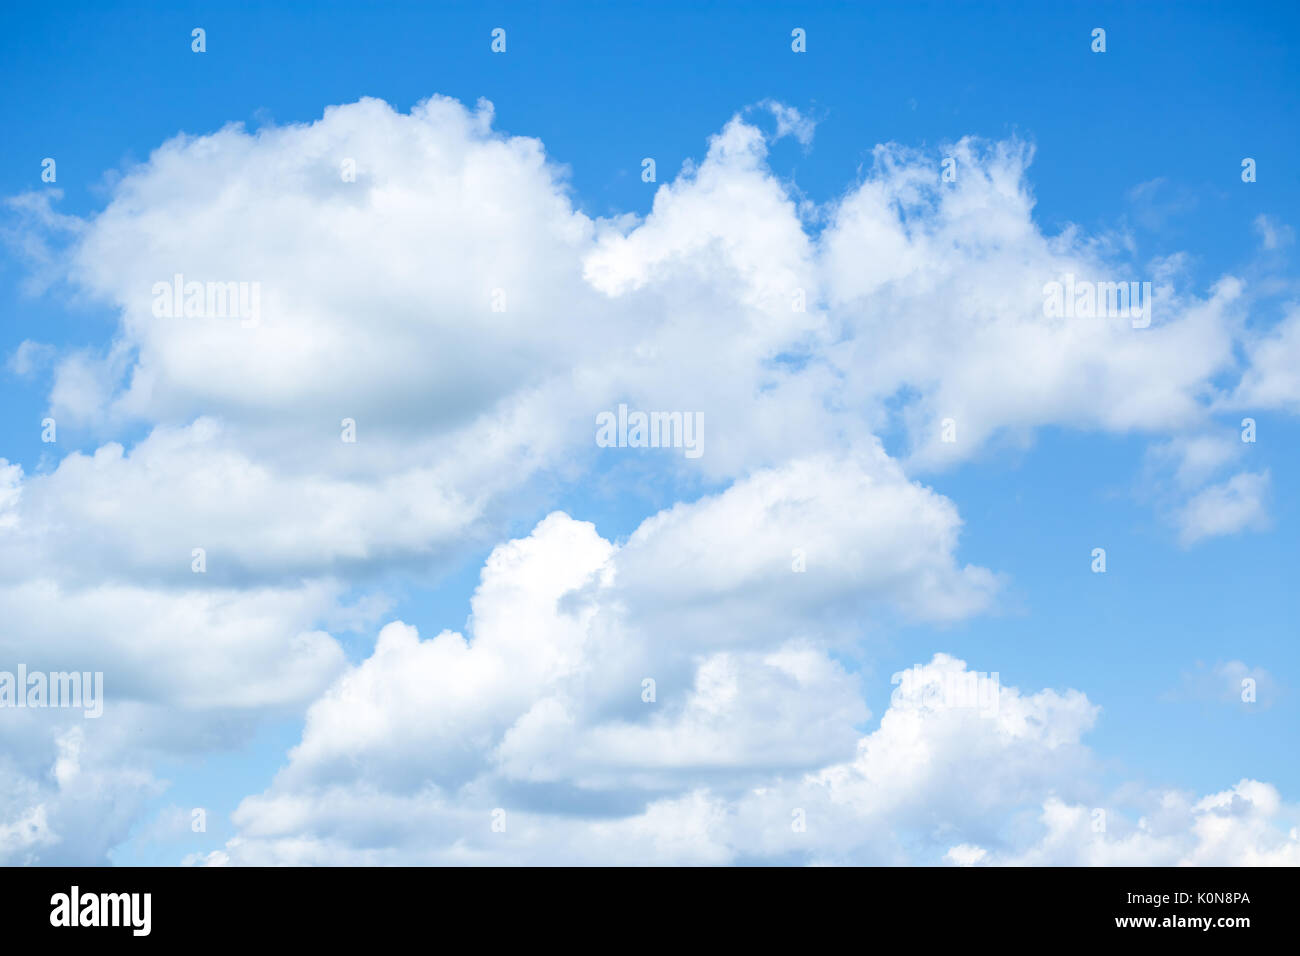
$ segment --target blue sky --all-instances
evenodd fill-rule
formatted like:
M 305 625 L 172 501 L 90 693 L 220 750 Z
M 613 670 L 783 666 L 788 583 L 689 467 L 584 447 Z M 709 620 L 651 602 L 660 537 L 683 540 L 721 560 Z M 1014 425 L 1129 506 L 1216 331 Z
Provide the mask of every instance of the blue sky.
M 1153 262 L 1180 255 L 1176 286 L 1184 299 L 1207 300 L 1223 275 L 1241 277 L 1249 289 L 1230 349 L 1242 367 L 1207 377 L 1200 394 L 1232 392 L 1257 340 L 1279 330 L 1297 299 L 1293 240 L 1262 247 L 1263 223 L 1293 231 L 1300 202 L 1296 8 L 1294 4 L 870 4 L 668 3 L 645 4 L 237 4 L 12 6 L 4 11 L 0 50 L 6 149 L 0 155 L 0 191 L 6 198 L 41 191 L 41 158 L 57 158 L 57 212 L 92 222 L 119 193 L 121 176 L 179 133 L 202 137 L 239 122 L 250 132 L 318 121 L 327 107 L 376 96 L 403 114 L 433 94 L 494 104 L 493 130 L 541 140 L 549 162 L 564 166 L 567 200 L 589 219 L 651 215 L 656 189 L 704 162 L 710 141 L 737 112 L 770 133 L 773 118 L 759 105 L 775 99 L 817 123 L 811 143 L 771 137 L 765 164 L 790 195 L 827 211 L 872 174 L 874 146 L 892 142 L 938 162 L 961 137 L 1030 144 L 1031 224 L 1046 238 L 1076 231 L 1121 272 L 1149 276 Z M 1285 800 L 1276 827 L 1295 826 L 1300 776 L 1294 756 L 1300 719 L 1300 601 L 1294 585 L 1300 522 L 1291 492 L 1300 473 L 1300 426 L 1294 405 L 1214 406 L 1193 426 L 1112 428 L 1084 413 L 1023 415 L 956 462 L 926 460 L 900 418 L 874 430 L 906 473 L 954 503 L 963 524 L 955 561 L 993 570 L 1003 585 L 986 611 L 939 622 L 890 614 L 844 622 L 860 636 L 829 653 L 862 682 L 869 734 L 890 705 L 890 675 L 946 652 L 1025 691 L 1079 689 L 1101 711 L 1087 735 L 1099 793 L 1146 787 L 1213 795 L 1248 777 L 1274 785 Z M 466 627 L 470 597 L 491 550 L 559 508 L 620 544 L 658 510 L 724 491 L 751 469 L 697 475 L 654 459 L 605 456 L 544 469 L 494 500 L 487 517 L 433 556 L 364 562 L 341 572 L 353 600 L 382 591 L 391 610 L 338 640 L 352 667 L 370 658 L 379 625 L 399 618 L 425 637 Z M 121 307 L 66 280 L 33 292 L 34 265 L 23 249 L 32 224 L 9 213 L 0 282 L 6 360 L 27 340 L 51 346 L 52 359 L 34 374 L 3 373 L 0 454 L 30 477 L 52 472 L 64 456 L 117 440 L 129 449 L 167 417 L 61 423 L 56 451 L 39 440 L 60 358 L 84 350 L 101 357 L 121 335 Z M 145 761 L 166 787 L 146 798 L 107 852 L 112 863 L 166 864 L 219 849 L 240 830 L 228 817 L 245 798 L 266 791 L 304 731 L 301 702 L 222 719 L 206 740 Z M 1175 516 L 1202 487 L 1227 480 L 1231 470 L 1184 489 L 1152 458 L 1155 445 L 1189 433 L 1236 441 L 1243 413 L 1258 421 L 1258 442 L 1236 450 L 1235 471 L 1269 475 L 1260 526 L 1183 541 Z M 208 807 L 208 833 L 159 832 L 159 812 Z M 1224 697 L 1230 661 L 1260 678 L 1260 700 L 1251 706 Z M 76 242 L 49 236 L 56 272 Z M 834 222 L 825 212 L 805 217 L 813 240 Z M 508 30 L 507 54 L 489 52 L 492 28 Z M 1107 549 L 1107 574 L 1090 572 L 1092 548 Z M 791 53 L 791 28 L 807 30 L 807 54 Z M 204 233 L 208 220 L 165 223 L 170 230 Z M 656 158 L 658 183 L 640 180 L 644 156 Z M 191 53 L 189 33 L 204 27 L 208 51 Z M 1242 157 L 1256 159 L 1258 181 L 1241 182 Z M 1092 28 L 1106 29 L 1106 53 L 1089 50 Z M 32 639 L 12 633 L 7 651 Z

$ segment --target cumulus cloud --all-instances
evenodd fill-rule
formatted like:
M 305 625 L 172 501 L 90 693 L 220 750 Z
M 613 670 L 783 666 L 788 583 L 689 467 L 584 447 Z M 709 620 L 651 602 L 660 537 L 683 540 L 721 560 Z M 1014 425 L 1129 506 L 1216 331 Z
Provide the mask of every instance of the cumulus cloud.
M 711 445 L 700 466 L 721 479 L 881 427 L 894 414 L 908 429 L 918 463 L 967 457 L 996 434 L 1050 424 L 1148 432 L 1196 421 L 1208 411 L 1202 397 L 1211 376 L 1231 367 L 1233 335 L 1242 310 L 1242 283 L 1227 276 L 1200 299 L 1157 275 L 1152 327 L 1135 329 L 1127 318 L 1053 318 L 1045 314 L 1043 286 L 1069 273 L 1100 282 L 1146 278 L 1073 231 L 1049 237 L 1033 222 L 1026 145 L 962 140 L 950 148 L 959 172 L 955 183 L 941 183 L 929 158 L 896 146 L 879 146 L 868 177 L 825 210 L 827 226 L 814 241 L 789 190 L 766 166 L 767 139 L 738 117 L 713 138 L 703 161 L 660 187 L 646 219 L 592 220 L 573 208 L 562 174 L 536 140 L 495 133 L 487 103 L 472 111 L 438 96 L 402 115 L 376 99 L 330 109 L 318 122 L 248 133 L 235 125 L 205 137 L 177 137 L 122 177 L 106 210 L 77 229 L 66 278 L 122 312 L 120 341 L 98 367 L 87 355 L 61 364 L 52 407 L 77 422 L 102 404 L 110 421 L 140 418 L 180 425 L 207 414 L 254 433 L 295 425 L 330 429 L 341 416 L 354 417 L 384 465 L 427 457 L 429 438 L 500 432 L 500 457 L 483 448 L 476 457 L 544 466 L 579 443 L 590 448 L 590 417 L 623 397 L 653 408 L 692 407 L 711 423 Z M 158 318 L 153 287 L 177 275 L 198 282 L 260 282 L 263 314 L 257 327 L 206 316 Z M 939 442 L 942 418 L 958 422 L 957 442 Z M 296 452 L 310 458 L 326 453 L 322 434 Z M 203 221 L 204 230 L 162 229 L 174 221 Z M 343 159 L 356 161 L 356 183 L 339 176 Z M 275 454 L 283 444 L 264 437 L 258 452 Z
M 439 464 L 374 478 L 335 472 L 300 473 L 248 454 L 215 419 L 203 418 L 183 427 L 160 426 L 128 452 L 118 443 L 105 444 L 90 454 L 70 452 L 52 472 L 8 481 L 9 491 L 0 492 L 0 509 L 9 525 L 8 547 L 0 557 L 0 575 L 21 579 L 40 569 L 65 580 L 102 581 L 106 578 L 193 585 L 192 550 L 199 546 L 207 553 L 207 580 L 246 585 L 346 573 L 366 563 L 427 556 L 465 532 L 482 508 L 482 501 L 441 493 Z
M 22 721 L 28 738 L 23 739 L 10 728 L 5 731 L 5 754 L 0 764 L 0 863 L 7 865 L 102 865 L 108 863 L 110 850 L 123 840 L 150 800 L 163 790 L 162 784 L 141 766 L 123 766 L 107 756 L 107 748 L 92 746 L 91 733 L 84 725 L 61 722 L 59 730 L 45 739 L 36 719 Z M 29 740 L 41 734 L 41 755 L 34 760 Z
M 932 465 L 968 457 L 993 437 L 1053 423 L 1119 432 L 1166 430 L 1202 421 L 1209 410 L 1201 396 L 1211 376 L 1232 366 L 1233 329 L 1240 316 L 1241 281 L 1226 276 L 1201 299 L 1177 292 L 1170 283 L 1104 257 L 1072 230 L 1055 237 L 1044 235 L 1032 221 L 1033 200 L 1024 179 L 1031 152 L 1021 143 L 982 144 L 967 138 L 951 149 L 959 170 L 955 184 L 941 183 L 929 162 L 899 146 L 877 147 L 873 173 L 839 203 L 819 244 L 825 299 L 841 324 L 844 341 L 835 351 L 841 367 L 855 369 L 847 387 L 866 408 L 881 408 L 889 397 L 902 393 L 912 396 L 898 412 L 912 439 L 914 464 Z M 1118 314 L 1093 317 L 1050 318 L 1044 308 L 1045 286 L 1071 275 L 1088 282 L 1153 281 L 1150 327 Z M 948 418 L 955 424 L 955 440 L 944 441 L 941 423 Z
M 795 627 L 806 605 L 853 606 L 876 591 L 876 604 L 891 598 L 899 572 L 938 593 L 967 589 L 973 602 L 987 601 L 992 576 L 980 569 L 958 569 L 952 560 L 955 518 L 946 502 L 888 470 L 874 483 L 853 463 L 801 463 L 783 474 L 761 474 L 722 494 L 651 517 L 620 547 L 601 538 L 592 526 L 557 512 L 543 520 L 528 537 L 497 547 L 489 558 L 472 602 L 468 636 L 448 631 L 422 642 L 414 629 L 397 621 L 381 630 L 373 656 L 342 679 L 308 712 L 307 729 L 284 777 L 319 782 L 362 766 L 370 782 L 401 778 L 403 786 L 459 786 L 495 762 L 510 779 L 535 780 L 652 778 L 682 763 L 721 768 L 811 766 L 821 757 L 851 750 L 854 726 L 867 718 L 853 679 L 825 653 L 846 639 L 831 628 Z M 896 528 L 894 540 L 883 534 L 890 523 L 865 515 L 883 535 L 877 551 L 861 551 L 861 526 L 830 520 L 862 489 L 872 489 Z M 812 547 L 826 570 L 800 573 L 792 570 L 787 544 L 794 526 L 817 532 Z M 648 710 L 642 697 L 647 677 L 660 695 Z M 926 595 L 897 595 L 921 610 Z M 914 507 L 889 509 L 894 494 Z
M 1230 789 L 1197 799 L 1175 790 L 1146 794 L 1147 813 L 1135 820 L 1054 798 L 1044 801 L 1039 819 L 1040 835 L 1036 843 L 1017 852 L 979 855 L 979 864 L 1095 866 L 1300 866 L 1300 836 L 1294 826 L 1286 829 L 1286 822 L 1296 820 L 1296 807 L 1285 807 L 1275 786 L 1244 778 Z M 970 859 L 979 848 L 966 848 L 965 856 Z
M 640 788 L 637 774 L 577 783 L 536 753 L 546 803 L 540 805 L 506 779 L 515 767 L 504 765 L 458 787 L 384 787 L 369 773 L 305 784 L 290 768 L 267 793 L 246 800 L 234 817 L 241 833 L 224 847 L 230 862 L 247 864 L 470 863 L 520 862 L 706 864 L 745 862 L 1120 865 L 1191 863 L 1213 865 L 1294 863 L 1299 845 L 1287 827 L 1296 810 L 1282 804 L 1275 788 L 1251 780 L 1199 800 L 1175 791 L 1106 795 L 1096 783 L 1092 757 L 1080 740 L 1096 719 L 1098 709 L 1076 691 L 1027 694 L 1003 686 L 996 716 L 952 705 L 925 689 L 969 672 L 963 662 L 938 654 L 907 691 L 899 687 L 877 728 L 857 741 L 856 756 L 818 770 L 747 778 L 743 788 L 717 776 L 717 761 L 699 761 L 697 746 L 710 740 L 682 728 L 677 747 L 665 752 L 640 736 L 662 768 L 674 764 L 679 785 L 665 793 L 661 787 Z M 711 694 L 712 709 L 740 713 L 749 706 L 739 694 Z M 431 773 L 440 763 L 428 758 L 422 765 Z M 714 681 L 707 662 L 699 677 Z
M 328 109 L 315 123 L 174 137 L 112 182 L 107 208 L 82 220 L 56 212 L 57 192 L 11 199 L 7 237 L 28 260 L 37 290 L 55 284 L 114 308 L 120 320 L 111 344 L 57 353 L 27 342 L 9 360 L 17 375 L 54 368 L 47 406 L 74 449 L 31 473 L 0 459 L 0 653 L 46 669 L 103 670 L 115 705 L 76 735 L 61 716 L 10 734 L 14 775 L 0 805 L 0 850 L 8 860 L 102 858 L 155 785 L 148 767 L 156 755 L 239 744 L 261 720 L 306 711 L 303 736 L 274 782 L 240 806 L 237 839 L 189 862 L 900 860 L 979 862 L 1010 852 L 994 822 L 1027 806 L 1087 796 L 1089 755 L 1080 743 L 1097 710 L 1080 691 L 1003 692 L 996 717 L 941 709 L 898 692 L 873 732 L 861 685 L 873 637 L 896 622 L 950 624 L 996 606 L 998 574 L 960 558 L 958 506 L 912 477 L 1053 424 L 1175 442 L 1186 542 L 1262 524 L 1267 471 L 1204 486 L 1232 456 L 1204 436 L 1226 401 L 1292 406 L 1292 321 L 1243 339 L 1247 286 L 1228 275 L 1203 292 L 1180 287 L 1175 260 L 1135 267 L 1072 228 L 1049 236 L 1034 222 L 1025 143 L 956 142 L 957 181 L 941 183 L 934 158 L 886 144 L 861 182 L 813 214 L 767 166 L 769 138 L 740 114 L 710 139 L 704 157 L 659 187 L 647 216 L 588 217 L 539 140 L 494 130 L 492 108 L 433 96 L 403 115 L 375 98 Z M 596 415 L 619 405 L 700 413 L 707 424 L 703 457 L 639 457 L 651 484 L 675 503 L 650 516 L 624 541 L 607 540 L 579 514 L 552 513 L 524 538 L 506 540 L 520 499 L 534 505 L 610 466 L 592 440 Z M 350 665 L 328 626 L 363 627 L 384 601 L 375 584 L 394 569 L 424 569 L 495 541 L 465 627 L 424 638 L 402 621 L 387 621 L 368 656 Z M 1153 280 L 1150 327 L 1119 317 L 1052 317 L 1042 289 L 1067 273 L 1094 281 Z M 159 311 L 160 293 L 193 282 L 255 286 L 258 320 Z M 812 121 L 783 104 L 767 104 L 782 134 L 809 143 Z M 113 798 L 95 810 L 59 781 L 58 766 Z M 1252 790 L 1265 822 L 1250 832 L 1267 857 L 1275 805 Z M 1220 391 L 1243 345 L 1248 367 L 1227 400 Z M 967 670 L 939 654 L 920 683 Z M 877 435 L 902 434 L 904 459 L 887 456 Z M 495 808 L 507 810 L 506 839 L 486 825 Z
M 405 624 L 387 627 L 373 657 L 357 666 L 312 707 L 304 738 L 268 791 L 246 799 L 234 816 L 240 832 L 224 850 L 235 863 L 481 863 L 504 862 L 713 863 L 768 861 L 809 863 L 1070 861 L 1091 859 L 1093 807 L 1112 806 L 1113 832 L 1124 833 L 1126 804 L 1109 804 L 1097 783 L 1096 761 L 1082 742 L 1100 710 L 1077 690 L 1025 693 L 944 654 L 895 678 L 890 705 L 873 731 L 854 735 L 868 720 L 857 681 L 812 641 L 787 645 L 764 655 L 696 646 L 684 658 L 669 631 L 645 640 L 600 606 L 617 600 L 622 552 L 579 522 L 555 513 L 525 539 L 503 546 L 489 559 L 474 604 L 472 637 L 447 632 L 424 642 Z M 1215 797 L 1160 817 L 1159 839 L 1119 845 L 1098 858 L 1141 863 L 1179 853 L 1226 860 L 1230 838 L 1243 840 L 1233 863 L 1283 859 L 1292 851 L 1280 830 L 1288 810 L 1263 794 L 1249 810 L 1249 823 L 1231 838 L 1214 830 Z M 974 677 L 995 690 L 969 699 L 953 692 Z M 1043 806 L 1041 826 L 1025 827 L 1024 818 Z M 660 674 L 647 696 L 640 674 Z M 667 533 L 651 518 L 644 534 Z

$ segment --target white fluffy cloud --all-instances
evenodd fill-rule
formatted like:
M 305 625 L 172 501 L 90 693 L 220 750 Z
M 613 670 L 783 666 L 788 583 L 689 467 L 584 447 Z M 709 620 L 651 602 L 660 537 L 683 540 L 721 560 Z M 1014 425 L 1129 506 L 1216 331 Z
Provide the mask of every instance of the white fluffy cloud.
M 1295 808 L 1285 808 L 1276 787 L 1244 778 L 1230 789 L 1198 799 L 1172 790 L 1144 795 L 1147 812 L 1134 821 L 1115 814 L 1050 797 L 1043 802 L 1038 821 L 1040 834 L 1033 846 L 992 855 L 977 847 L 966 847 L 953 854 L 956 861 L 990 865 L 1139 866 L 1300 866 L 1300 835 L 1294 826 L 1286 830 L 1282 821 L 1295 819 Z
M 897 592 L 904 612 L 950 614 L 951 608 L 926 606 L 953 592 L 964 593 L 967 613 L 990 598 L 991 574 L 953 564 L 956 518 L 947 501 L 909 482 L 879 454 L 875 461 L 796 463 L 782 472 L 758 474 L 723 493 L 649 518 L 621 548 L 599 537 L 591 525 L 554 512 L 527 537 L 498 547 L 488 560 L 472 603 L 469 637 L 447 631 L 425 642 L 407 625 L 392 622 L 380 634 L 374 655 L 335 685 L 309 712 L 304 740 L 295 751 L 285 779 L 326 780 L 361 766 L 368 781 L 401 780 L 401 786 L 456 786 L 498 762 L 508 778 L 528 779 L 652 777 L 679 764 L 723 768 L 813 766 L 823 757 L 851 750 L 854 725 L 867 718 L 855 682 L 824 651 L 852 636 L 817 626 L 809 608 L 879 606 Z M 793 571 L 788 542 L 801 529 L 824 570 Z M 832 520 L 868 496 L 876 499 L 858 523 Z M 659 697 L 648 711 L 642 699 L 644 679 L 654 679 Z M 881 539 L 871 550 L 862 547 L 863 527 L 873 527 Z M 898 580 L 931 590 L 912 596 Z
M 997 718 L 932 709 L 898 694 L 873 732 L 854 663 L 893 620 L 951 623 L 992 607 L 1000 583 L 994 572 L 958 558 L 959 510 L 908 472 L 972 456 L 990 441 L 1049 425 L 1152 434 L 1176 450 L 1185 540 L 1261 524 L 1268 472 L 1205 484 L 1234 457 L 1208 439 L 1213 414 L 1237 402 L 1292 408 L 1293 325 L 1243 339 L 1247 286 L 1227 275 L 1202 296 L 1181 287 L 1175 259 L 1137 273 L 1076 230 L 1049 237 L 1034 223 L 1022 143 L 956 143 L 957 182 L 941 183 L 931 157 L 879 146 L 874 171 L 833 204 L 811 210 L 766 167 L 767 137 L 740 116 L 711 138 L 705 157 L 659 188 L 648 216 L 593 219 L 576 208 L 563 174 L 537 140 L 493 131 L 491 107 L 434 97 L 402 115 L 377 99 L 331 108 L 314 123 L 173 139 L 115 181 L 107 208 L 84 221 L 55 212 L 56 192 L 10 202 L 38 287 L 60 280 L 121 315 L 112 345 L 63 353 L 26 341 L 9 365 L 27 377 L 53 369 L 48 403 L 63 442 L 90 443 L 29 474 L 0 459 L 0 652 L 33 668 L 103 670 L 114 706 L 80 730 L 58 716 L 10 734 L 14 774 L 0 804 L 0 856 L 8 860 L 103 858 L 152 788 L 151 755 L 232 745 L 268 716 L 306 711 L 304 734 L 279 777 L 238 811 L 239 838 L 206 861 L 577 860 L 718 862 L 762 858 L 989 861 L 1014 853 L 990 819 L 1089 795 L 1082 737 L 1096 713 L 1080 692 L 1003 693 Z M 402 621 L 386 623 L 369 658 L 351 667 L 324 622 L 364 615 L 345 606 L 392 568 L 423 568 L 505 534 L 512 502 L 535 502 L 609 464 L 592 442 L 596 414 L 620 404 L 703 414 L 704 456 L 694 461 L 664 450 L 635 459 L 656 486 L 679 498 L 618 543 L 562 512 L 492 551 L 465 630 L 423 639 Z M 1042 286 L 1068 273 L 1096 281 L 1153 279 L 1154 321 L 1049 318 Z M 184 281 L 257 283 L 258 320 L 155 314 L 157 284 Z M 1267 859 L 1277 804 L 1251 790 L 1253 846 Z M 786 106 L 770 105 L 778 130 L 808 142 L 813 124 Z M 907 439 L 906 464 L 886 456 L 875 434 L 898 426 Z M 92 807 L 56 769 L 76 772 L 107 798 Z M 508 841 L 487 829 L 493 807 L 509 808 Z M 1219 380 L 1238 371 L 1237 345 L 1249 364 L 1228 399 Z M 964 664 L 938 655 L 926 674 L 964 673 Z M 343 419 L 356 421 L 357 442 L 340 441 Z M 790 830 L 792 809 L 807 811 L 807 830 Z M 942 419 L 954 419 L 957 441 L 940 441 Z M 202 547 L 208 570 L 191 571 L 192 549 Z M 1218 810 L 1187 816 L 1193 831 Z
M 0 572 L 11 578 L 29 576 L 38 568 L 66 579 L 93 581 L 112 575 L 128 581 L 155 580 L 192 583 L 192 551 L 204 548 L 209 580 L 248 585 L 342 573 L 361 565 L 431 554 L 455 539 L 480 515 L 481 500 L 442 493 L 439 463 L 382 477 L 322 472 L 301 473 L 251 456 L 213 418 L 180 427 L 161 426 L 129 451 L 111 442 L 88 455 L 73 451 L 50 473 L 22 477 L 11 471 L 7 491 L 0 491 L 0 521 L 7 523 L 9 547 L 0 557 Z
M 1221 794 L 1191 806 L 1181 794 L 1143 795 L 1138 806 L 1160 800 L 1161 815 L 1129 824 L 1132 797 L 1101 794 L 1094 759 L 1081 741 L 1099 712 L 1079 691 L 1023 693 L 1007 685 L 969 698 L 957 693 L 975 673 L 944 654 L 896 679 L 890 707 L 869 734 L 857 679 L 815 642 L 794 642 L 764 654 L 726 649 L 727 634 L 686 648 L 671 630 L 648 635 L 626 627 L 617 583 L 634 542 L 674 531 L 651 518 L 623 550 L 601 540 L 589 526 L 553 513 L 526 539 L 501 546 L 488 562 L 474 604 L 472 637 L 446 632 L 424 642 L 405 624 L 388 625 L 372 658 L 354 668 L 311 708 L 304 738 L 267 792 L 247 799 L 234 816 L 241 833 L 221 851 L 235 863 L 594 862 L 657 863 L 798 862 L 1002 862 L 1283 861 L 1297 850 L 1283 826 L 1290 813 L 1270 787 L 1242 782 L 1240 803 L 1227 810 Z M 1095 808 L 1111 813 L 1112 827 L 1100 840 L 1091 829 Z M 639 678 L 657 674 L 652 702 Z M 780 596 L 756 597 L 778 607 Z M 1041 820 L 1024 822 L 1040 806 Z
M 1203 300 L 1180 293 L 1156 263 L 1139 273 L 1102 255 L 1104 250 L 1070 230 L 1054 238 L 1042 234 L 1030 217 L 1033 201 L 1024 177 L 1031 151 L 1015 142 L 987 146 L 965 139 L 952 149 L 958 169 L 956 183 L 942 183 L 926 159 L 895 147 L 877 147 L 875 172 L 838 204 L 819 244 L 826 299 L 845 341 L 833 351 L 841 368 L 854 370 L 845 390 L 870 409 L 906 388 L 917 394 L 902 410 L 918 463 L 934 463 L 967 456 L 1000 431 L 1016 432 L 1050 423 L 1115 431 L 1159 431 L 1203 421 L 1208 408 L 1201 396 L 1212 376 L 1232 366 L 1233 333 L 1241 313 L 1242 283 L 1227 276 Z M 1088 282 L 1152 281 L 1154 298 L 1150 326 L 1136 329 L 1130 317 L 1048 318 L 1044 308 L 1044 286 L 1071 275 Z M 942 443 L 940 422 L 949 417 L 956 424 L 956 442 Z

